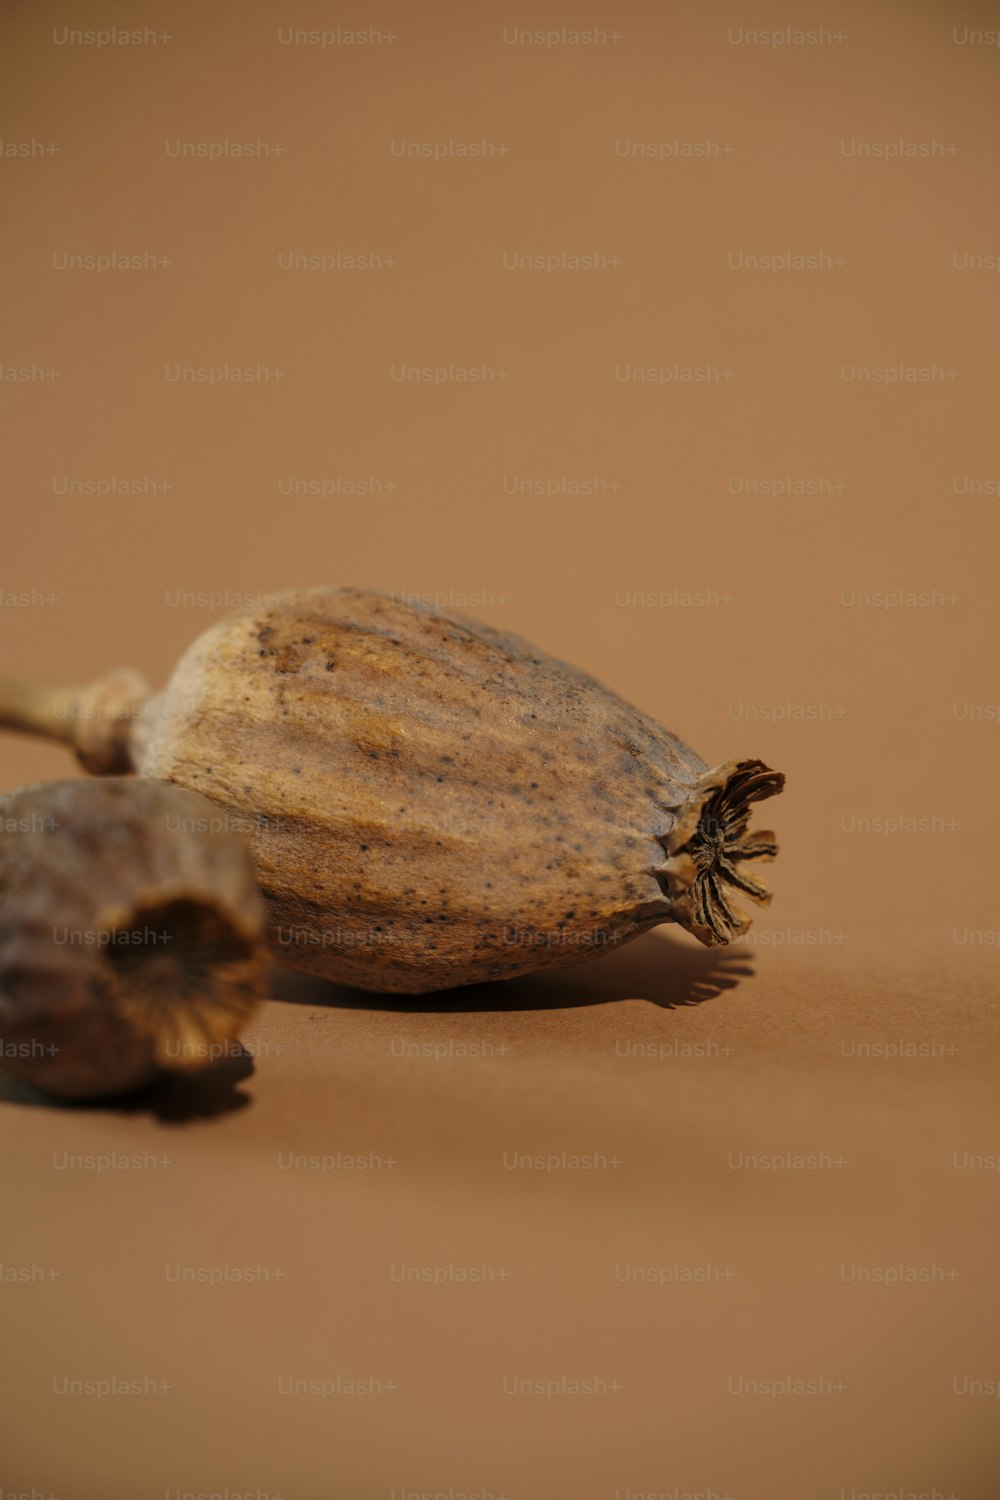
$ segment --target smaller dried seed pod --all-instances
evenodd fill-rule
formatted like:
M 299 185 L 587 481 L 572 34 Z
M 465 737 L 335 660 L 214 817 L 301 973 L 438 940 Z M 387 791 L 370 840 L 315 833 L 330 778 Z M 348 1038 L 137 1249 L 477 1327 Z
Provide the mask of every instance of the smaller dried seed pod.
M 56 1096 L 81 1099 L 125 1092 L 150 1082 L 162 1072 L 193 1072 L 217 1060 L 237 1035 L 263 991 L 268 970 L 263 908 L 250 849 L 213 805 L 196 793 L 156 782 L 123 777 L 94 781 L 79 780 L 32 786 L 0 798 L 0 1068 Z

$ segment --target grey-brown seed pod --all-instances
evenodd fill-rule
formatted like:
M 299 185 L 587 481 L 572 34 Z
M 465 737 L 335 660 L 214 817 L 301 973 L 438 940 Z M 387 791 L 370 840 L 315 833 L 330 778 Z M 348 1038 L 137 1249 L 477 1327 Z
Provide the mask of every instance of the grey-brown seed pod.
M 86 1098 L 119 1093 L 150 1082 L 161 1072 L 193 1072 L 217 1060 L 236 1037 L 265 987 L 270 957 L 264 937 L 264 911 L 249 850 L 239 834 L 223 828 L 217 807 L 183 788 L 132 778 L 114 778 L 99 782 L 79 780 L 27 787 L 0 798 L 0 1067 L 59 1097 Z
M 39 691 L 0 681 L 0 722 L 69 740 L 91 770 L 128 769 L 201 792 L 238 821 L 252 844 L 267 905 L 271 942 L 286 964 L 371 990 L 417 993 L 553 967 L 617 946 L 660 923 L 676 921 L 708 945 L 728 942 L 750 926 L 736 899 L 771 899 L 753 869 L 776 853 L 773 833 L 746 831 L 753 802 L 781 791 L 783 776 L 754 759 L 711 767 L 673 734 L 589 677 L 517 638 L 450 611 L 421 607 L 369 590 L 321 589 L 291 591 L 228 617 L 206 631 L 184 655 L 164 692 L 147 698 L 135 674 L 116 674 L 82 693 Z

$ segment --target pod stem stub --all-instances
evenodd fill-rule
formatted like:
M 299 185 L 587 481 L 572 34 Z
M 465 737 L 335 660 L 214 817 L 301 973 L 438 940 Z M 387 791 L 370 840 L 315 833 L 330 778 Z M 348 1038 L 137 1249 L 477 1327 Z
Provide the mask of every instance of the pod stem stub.
M 6 676 L 0 676 L 0 726 L 69 744 L 86 770 L 93 775 L 119 775 L 135 770 L 132 746 L 136 721 L 141 717 L 151 696 L 150 688 L 142 675 L 124 668 L 107 674 L 84 688 L 49 687 Z
M 747 831 L 753 803 L 781 792 L 785 777 L 758 760 L 730 761 L 704 773 L 688 798 L 670 807 L 675 816 L 671 830 L 660 840 L 669 858 L 657 874 L 671 902 L 672 917 L 708 947 L 728 943 L 745 933 L 752 923 L 748 915 L 730 902 L 733 888 L 762 906 L 769 903 L 772 895 L 767 885 L 743 867 L 748 862 L 768 862 L 778 853 L 773 831 Z

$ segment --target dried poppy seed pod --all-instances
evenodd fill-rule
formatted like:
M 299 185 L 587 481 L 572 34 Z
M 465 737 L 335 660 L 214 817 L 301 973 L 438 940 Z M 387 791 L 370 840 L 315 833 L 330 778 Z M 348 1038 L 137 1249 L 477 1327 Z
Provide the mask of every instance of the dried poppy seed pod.
M 72 1099 L 120 1093 L 151 1081 L 159 1072 L 190 1072 L 212 1063 L 236 1036 L 262 992 L 268 968 L 263 909 L 249 849 L 207 800 L 180 788 L 132 778 L 96 782 L 79 780 L 28 787 L 0 798 L 0 1067 L 53 1094 Z
M 268 906 L 271 941 L 285 963 L 371 990 L 416 993 L 554 967 L 621 944 L 660 923 L 677 921 L 708 945 L 728 942 L 750 924 L 734 902 L 737 892 L 766 903 L 770 893 L 750 870 L 777 852 L 771 832 L 747 832 L 751 805 L 781 789 L 784 777 L 753 759 L 710 768 L 679 738 L 584 674 L 515 637 L 460 616 L 359 589 L 290 591 L 222 620 L 197 639 L 181 660 L 164 692 L 137 711 L 135 682 L 130 679 L 117 714 L 105 680 L 77 702 L 105 701 L 104 744 L 91 732 L 82 750 L 91 765 L 129 763 L 139 774 L 191 787 L 245 821 Z M 82 745 L 76 727 L 87 714 L 70 714 L 57 725 L 20 687 L 0 684 L 0 720 Z

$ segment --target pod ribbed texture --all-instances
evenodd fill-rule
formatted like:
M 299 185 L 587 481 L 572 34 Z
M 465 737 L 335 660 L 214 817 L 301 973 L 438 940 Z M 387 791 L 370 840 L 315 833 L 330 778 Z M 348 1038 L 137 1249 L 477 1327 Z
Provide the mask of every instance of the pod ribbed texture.
M 140 773 L 206 794 L 251 841 L 279 961 L 364 988 L 415 993 L 574 962 L 628 940 L 657 923 L 679 918 L 706 859 L 669 846 L 672 829 L 704 800 L 707 765 L 677 737 L 584 674 L 510 635 L 460 616 L 356 589 L 294 591 L 218 623 L 192 646 L 146 717 L 133 749 Z M 726 940 L 702 914 L 688 923 L 707 942 Z

